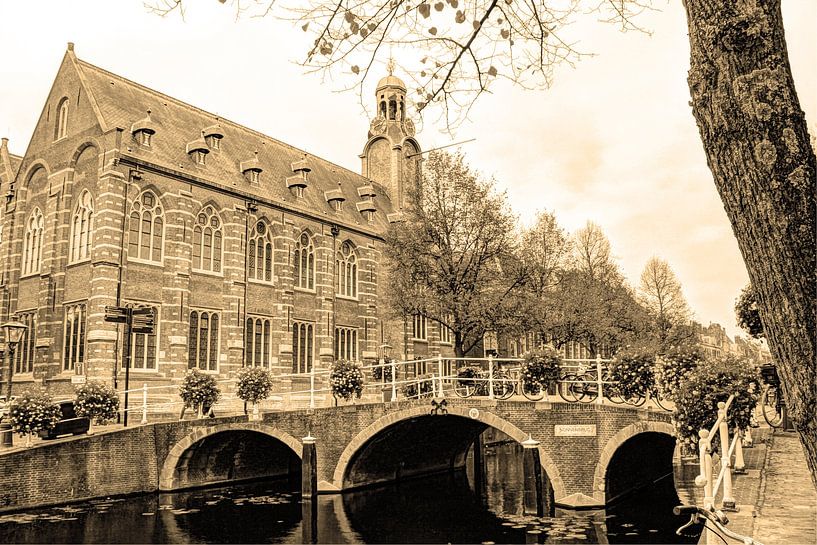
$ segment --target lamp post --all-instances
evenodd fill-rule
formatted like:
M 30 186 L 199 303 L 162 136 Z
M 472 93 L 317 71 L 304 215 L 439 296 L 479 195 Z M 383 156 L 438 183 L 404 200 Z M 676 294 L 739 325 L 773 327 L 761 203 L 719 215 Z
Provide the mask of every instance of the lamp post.
M 26 324 L 16 321 L 11 321 L 0 325 L 0 329 L 2 329 L 4 334 L 4 338 L 8 348 L 8 368 L 6 392 L 6 399 L 7 403 L 11 401 L 12 387 L 12 380 L 14 368 L 14 354 L 17 346 L 21 340 L 24 333 L 27 328 Z

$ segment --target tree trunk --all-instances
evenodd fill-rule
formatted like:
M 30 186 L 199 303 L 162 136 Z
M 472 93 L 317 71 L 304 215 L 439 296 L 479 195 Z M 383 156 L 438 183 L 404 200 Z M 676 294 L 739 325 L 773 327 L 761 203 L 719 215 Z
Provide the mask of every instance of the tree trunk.
M 691 51 L 691 66 L 688 79 L 693 109 L 709 165 L 757 295 L 765 334 L 778 368 L 791 418 L 798 430 L 815 486 L 817 481 L 817 405 L 815 399 L 815 307 L 817 303 L 815 284 L 815 158 L 789 66 L 779 0 L 685 0 Z

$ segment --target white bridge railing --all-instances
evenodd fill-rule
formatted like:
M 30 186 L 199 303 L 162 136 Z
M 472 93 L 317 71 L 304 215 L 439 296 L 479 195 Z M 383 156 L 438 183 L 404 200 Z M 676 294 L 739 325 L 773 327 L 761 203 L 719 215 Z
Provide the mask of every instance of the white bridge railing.
M 507 388 L 510 381 L 516 389 L 516 399 L 523 400 L 519 395 L 521 387 L 519 377 L 523 360 L 519 358 L 483 358 L 434 356 L 429 358 L 403 361 L 386 361 L 360 366 L 367 378 L 364 384 L 364 402 L 392 401 L 429 396 L 440 398 L 454 395 L 454 389 L 462 379 L 457 373 L 461 366 L 479 366 L 483 371 L 483 376 L 469 377 L 468 382 L 484 385 L 481 394 L 490 399 L 496 398 L 498 389 Z M 329 406 L 335 402 L 329 383 L 330 369 L 316 370 L 314 365 L 310 372 L 277 374 L 273 375 L 274 387 L 270 397 L 251 409 L 256 414 L 262 410 L 279 410 L 287 408 Z M 138 415 L 142 423 L 147 422 L 149 414 L 181 414 L 185 404 L 178 396 L 178 384 L 150 386 L 145 383 L 142 387 L 128 390 L 130 404 L 125 410 L 132 416 Z M 605 402 L 607 390 L 616 382 L 610 380 L 607 375 L 609 360 L 598 357 L 594 359 L 562 359 L 560 379 L 556 380 L 556 388 L 565 388 L 572 384 L 591 385 L 597 393 L 594 402 L 600 404 Z M 234 394 L 236 379 L 217 380 L 222 395 L 212 409 L 219 414 L 236 414 L 245 411 L 244 402 Z M 571 373 L 585 378 L 564 379 L 565 374 Z M 502 378 L 495 376 L 500 368 L 507 374 Z M 588 373 L 593 375 L 592 381 L 588 380 Z M 125 391 L 119 391 L 120 396 L 124 397 Z M 499 380 L 504 384 L 497 387 Z M 374 379 L 376 373 L 380 378 Z

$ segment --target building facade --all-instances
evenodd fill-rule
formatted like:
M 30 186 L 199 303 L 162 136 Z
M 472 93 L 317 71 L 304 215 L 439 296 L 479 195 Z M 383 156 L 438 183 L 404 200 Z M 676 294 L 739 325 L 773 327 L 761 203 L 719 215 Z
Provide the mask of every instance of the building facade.
M 5 141 L 0 161 L 2 200 L 2 321 L 15 318 L 29 326 L 12 362 L 15 392 L 33 384 L 67 394 L 78 376 L 120 385 L 126 360 L 139 383 L 165 383 L 182 377 L 191 367 L 227 378 L 244 366 L 265 366 L 277 376 L 282 389 L 303 389 L 311 369 L 326 369 L 337 357 L 372 363 L 388 344 L 397 358 L 450 351 L 440 340 L 439 324 L 429 324 L 419 339 L 409 320 L 392 320 L 380 303 L 388 277 L 382 262 L 383 237 L 391 221 L 399 220 L 405 183 L 417 183 L 422 161 L 412 122 L 405 115 L 405 85 L 393 75 L 382 79 L 376 90 L 378 113 L 365 140 L 361 175 L 77 59 L 70 43 L 26 153 L 21 159 L 9 155 Z M 126 344 L 121 325 L 105 321 L 106 307 L 154 308 L 158 322 L 155 334 L 133 334 Z

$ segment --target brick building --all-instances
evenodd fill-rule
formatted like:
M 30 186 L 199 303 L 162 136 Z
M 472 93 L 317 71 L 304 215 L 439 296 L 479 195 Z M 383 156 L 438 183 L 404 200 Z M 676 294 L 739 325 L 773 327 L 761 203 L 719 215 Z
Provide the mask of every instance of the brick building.
M 105 306 L 152 307 L 159 318 L 155 335 L 134 334 L 131 339 L 131 368 L 139 383 L 168 382 L 194 367 L 226 377 L 244 365 L 268 367 L 288 389 L 313 368 L 326 368 L 335 357 L 372 362 L 386 343 L 397 357 L 440 354 L 439 324 L 389 320 L 381 302 L 386 277 L 381 261 L 384 234 L 390 222 L 399 218 L 406 183 L 418 182 L 421 156 L 405 106 L 405 84 L 393 75 L 382 79 L 376 88 L 377 112 L 363 147 L 361 175 L 77 59 L 70 43 L 24 157 L 10 156 L 4 140 L 0 160 L 2 200 L 2 322 L 13 317 L 30 326 L 14 357 L 15 392 L 33 383 L 66 392 L 76 374 L 115 383 L 122 374 L 122 327 L 104 321 Z

